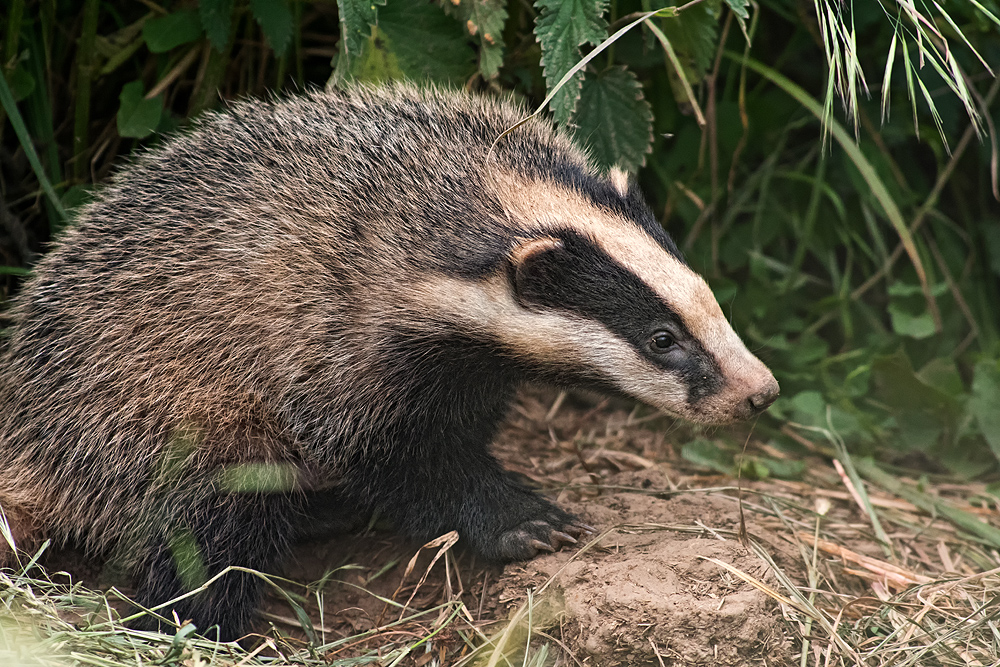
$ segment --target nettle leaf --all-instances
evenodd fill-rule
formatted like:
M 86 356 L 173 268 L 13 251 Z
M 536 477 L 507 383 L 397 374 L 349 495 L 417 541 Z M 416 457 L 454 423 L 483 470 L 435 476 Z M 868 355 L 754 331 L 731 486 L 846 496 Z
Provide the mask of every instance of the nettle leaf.
M 351 78 L 355 80 L 373 83 L 381 83 L 387 81 L 404 79 L 405 75 L 399 65 L 398 57 L 390 50 L 387 40 L 381 35 L 377 33 L 368 40 L 359 56 L 352 61 Z
M 603 17 L 609 0 L 536 0 L 535 6 L 540 12 L 536 22 L 535 33 L 542 50 L 541 60 L 547 87 L 550 92 L 561 79 L 580 59 L 580 46 L 584 44 L 598 44 L 607 37 L 607 23 Z M 551 107 L 555 118 L 560 125 L 566 125 L 575 111 L 580 94 L 583 73 L 579 72 L 568 81 L 551 100 Z
M 386 6 L 386 0 L 337 0 L 338 13 L 342 31 L 342 52 L 349 62 L 360 56 L 372 34 L 371 27 L 377 24 L 378 16 L 378 6 Z
M 598 75 L 588 75 L 583 84 L 577 111 L 574 120 L 577 127 L 576 136 L 589 147 L 591 154 L 599 164 L 606 167 L 617 166 L 634 173 L 645 163 L 645 157 L 652 147 L 653 138 L 652 127 L 653 115 L 650 105 L 644 98 L 642 88 L 635 75 L 623 67 L 614 67 Z
M 461 83 L 475 72 L 474 53 L 462 28 L 438 7 L 426 2 L 391 2 L 379 11 L 378 24 L 375 35 L 366 42 L 364 51 L 351 68 L 352 77 L 359 80 L 380 81 L 387 79 L 407 78 L 419 81 L 427 80 L 444 83 Z
M 718 31 L 719 7 L 717 3 L 703 2 L 689 8 L 673 17 L 666 17 L 660 20 L 660 27 L 670 42 L 685 72 L 688 82 L 693 86 L 701 82 L 711 66 L 718 44 Z
M 200 0 L 198 8 L 202 26 L 212 46 L 220 53 L 224 51 L 228 43 L 232 23 L 233 5 L 233 0 Z
M 441 5 L 445 12 L 453 16 L 463 24 L 468 33 L 476 39 L 480 46 L 480 61 L 479 68 L 483 78 L 488 80 L 496 77 L 503 62 L 504 44 L 502 38 L 502 33 L 508 14 L 505 8 L 506 4 L 503 0 L 462 0 L 458 3 L 453 0 L 442 0 Z
M 251 11 L 261 28 L 270 45 L 276 54 L 283 54 L 288 45 L 292 34 L 293 17 L 287 0 L 250 0 Z
M 163 100 L 161 95 L 149 100 L 144 98 L 144 88 L 141 81 L 131 81 L 124 86 L 119 97 L 120 105 L 117 117 L 117 124 L 118 132 L 121 137 L 141 139 L 151 134 L 159 124 L 163 109 Z
M 183 10 L 150 20 L 143 25 L 142 33 L 149 50 L 154 53 L 161 53 L 166 52 L 180 45 L 191 42 L 199 38 L 202 33 L 201 21 L 197 12 L 193 10 Z
M 984 360 L 976 364 L 972 388 L 972 395 L 969 405 L 970 412 L 976 419 L 980 431 L 995 455 L 1000 460 L 1000 362 L 993 360 Z

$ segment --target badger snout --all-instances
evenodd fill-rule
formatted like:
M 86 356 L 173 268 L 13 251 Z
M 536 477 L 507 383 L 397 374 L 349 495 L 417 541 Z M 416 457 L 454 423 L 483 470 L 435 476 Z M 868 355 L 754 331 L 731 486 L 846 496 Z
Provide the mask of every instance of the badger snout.
M 748 414 L 747 418 L 756 416 L 767 410 L 776 400 L 780 392 L 780 388 L 776 380 L 771 376 L 766 383 L 760 388 L 756 392 L 751 394 L 745 401 Z

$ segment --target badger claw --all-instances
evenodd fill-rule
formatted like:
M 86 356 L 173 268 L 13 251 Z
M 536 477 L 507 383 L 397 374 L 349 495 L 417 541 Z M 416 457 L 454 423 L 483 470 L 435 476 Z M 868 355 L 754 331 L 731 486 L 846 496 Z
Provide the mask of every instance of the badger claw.
M 553 541 L 553 546 L 558 547 L 565 545 L 574 545 L 578 543 L 578 540 L 572 535 L 565 532 L 556 530 L 552 532 L 551 537 Z
M 534 538 L 528 541 L 528 545 L 536 550 L 536 552 L 543 552 L 552 553 L 555 551 L 555 547 L 550 544 Z

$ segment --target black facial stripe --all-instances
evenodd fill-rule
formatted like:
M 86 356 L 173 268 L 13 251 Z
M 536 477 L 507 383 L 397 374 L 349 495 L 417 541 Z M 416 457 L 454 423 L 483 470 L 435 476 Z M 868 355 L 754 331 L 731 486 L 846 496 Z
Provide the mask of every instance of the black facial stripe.
M 590 241 L 572 231 L 567 230 L 555 234 L 564 241 L 562 248 L 545 252 L 533 259 L 529 275 L 520 288 L 520 296 L 530 303 L 571 312 L 599 322 L 631 345 L 642 356 L 659 366 L 679 373 L 687 385 L 689 402 L 694 403 L 721 390 L 723 383 L 721 369 L 717 361 L 688 330 L 680 316 L 657 296 L 650 287 Z M 658 356 L 650 352 L 648 342 L 657 327 L 667 323 L 676 331 L 685 353 Z
M 554 180 L 578 192 L 589 199 L 594 205 L 631 221 L 648 233 L 659 245 L 682 263 L 686 263 L 676 244 L 654 216 L 637 188 L 632 186 L 624 196 L 608 180 L 595 177 L 584 172 L 578 164 L 562 164 L 556 166 L 549 176 Z

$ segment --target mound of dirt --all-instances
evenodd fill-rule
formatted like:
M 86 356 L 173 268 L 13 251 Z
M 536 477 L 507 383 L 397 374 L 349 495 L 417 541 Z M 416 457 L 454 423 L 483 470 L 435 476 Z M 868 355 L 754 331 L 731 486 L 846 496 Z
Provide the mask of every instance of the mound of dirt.
M 790 652 L 779 610 L 768 597 L 709 559 L 717 559 L 762 581 L 770 580 L 765 564 L 733 538 L 722 538 L 718 530 L 735 531 L 737 517 L 736 504 L 726 497 L 693 495 L 664 499 L 633 493 L 617 493 L 570 505 L 570 509 L 602 531 L 589 549 L 548 554 L 523 564 L 509 566 L 492 591 L 510 610 L 525 602 L 526 590 L 546 588 L 534 602 L 544 604 L 546 597 L 556 600 L 562 642 L 583 664 L 606 665 L 779 665 L 787 662 Z M 651 471 L 640 474 L 626 473 L 608 481 L 638 488 L 661 488 L 661 474 Z

